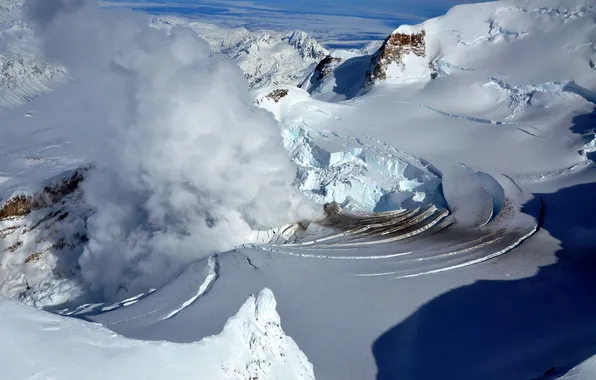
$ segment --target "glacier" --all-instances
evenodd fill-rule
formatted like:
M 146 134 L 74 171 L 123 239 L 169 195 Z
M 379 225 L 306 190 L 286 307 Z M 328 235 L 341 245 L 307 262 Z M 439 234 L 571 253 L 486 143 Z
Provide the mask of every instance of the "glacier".
M 371 212 L 381 212 L 415 207 L 433 203 L 443 204 L 440 174 L 419 159 L 399 151 L 378 141 L 365 137 L 342 136 L 310 125 L 317 125 L 316 119 L 320 114 L 333 116 L 333 110 L 326 110 L 327 106 L 322 102 L 311 101 L 308 92 L 297 88 L 287 87 L 262 88 L 254 94 L 256 104 L 272 112 L 281 124 L 284 145 L 298 168 L 295 186 L 304 193 L 320 204 L 336 202 L 346 209 L 354 211 Z M 278 98 L 271 95 L 281 91 L 285 96 Z M 297 113 L 291 108 L 301 108 Z M 310 121 L 311 114 L 316 120 Z
M 590 378 L 594 362 L 596 309 L 593 302 L 594 201 L 595 101 L 595 5 L 589 0 L 512 0 L 457 6 L 441 17 L 398 28 L 386 39 L 357 50 L 329 50 L 304 33 L 224 28 L 181 17 L 135 14 L 132 24 L 163 41 L 193 41 L 196 34 L 206 39 L 199 49 L 184 49 L 185 44 L 164 44 L 176 64 L 197 59 L 226 59 L 195 81 L 172 81 L 180 86 L 161 86 L 175 65 L 148 73 L 146 83 L 127 76 L 128 70 L 162 62 L 148 46 L 125 50 L 138 52 L 137 60 L 115 60 L 116 74 L 129 80 L 115 83 L 138 95 L 117 103 L 119 90 L 96 104 L 71 66 L 46 61 L 29 25 L 20 19 L 23 1 L 1 0 L 3 38 L 0 54 L 11 62 L 3 72 L 0 144 L 0 306 L 7 320 L 0 330 L 10 378 L 23 379 L 38 376 L 66 378 L 146 378 L 335 379 L 558 379 Z M 115 297 L 107 297 L 102 287 L 91 287 L 81 268 L 81 257 L 99 231 L 89 228 L 91 222 L 104 226 L 103 243 L 126 228 L 141 237 L 162 237 L 144 251 L 143 238 L 128 246 L 115 245 L 104 264 L 91 267 L 117 280 L 134 277 L 143 286 L 117 286 Z M 207 206 L 221 205 L 223 193 L 245 201 L 231 208 L 247 222 L 215 235 L 228 222 L 207 208 L 199 213 L 203 229 L 187 228 L 197 190 Z M 282 164 L 290 198 L 283 203 L 267 191 L 281 184 L 268 175 Z M 272 225 L 251 219 L 270 206 L 273 218 L 297 209 L 295 220 Z M 88 198 L 99 188 L 117 198 L 119 207 Z M 231 178 L 258 168 L 239 165 L 259 157 L 259 173 L 237 183 Z M 106 186 L 100 170 L 133 168 Z M 96 163 L 121 153 L 130 154 L 117 165 L 99 168 Z M 250 143 L 265 144 L 248 154 L 224 155 Z M 116 150 L 107 149 L 104 120 L 114 132 Z M 106 118 L 107 110 L 131 110 L 130 119 Z M 133 251 L 138 253 L 122 273 L 118 264 Z M 109 124 L 115 120 L 136 120 L 137 115 L 154 115 L 137 123 Z M 156 213 L 173 198 L 177 212 Z M 215 191 L 201 185 L 219 178 L 223 185 Z M 162 282 L 144 281 L 146 273 L 163 274 Z M 113 219 L 95 219 L 109 205 Z M 214 132 L 197 139 L 195 134 L 215 125 Z M 228 162 L 236 162 L 243 170 L 228 172 Z M 226 248 L 208 248 L 213 237 Z M 161 163 L 159 174 L 150 170 L 149 163 Z M 276 155 L 267 155 L 267 147 L 275 147 Z M 144 103 L 154 94 L 160 102 Z M 216 77 L 217 67 L 229 70 Z M 160 196 L 143 197 L 158 189 Z

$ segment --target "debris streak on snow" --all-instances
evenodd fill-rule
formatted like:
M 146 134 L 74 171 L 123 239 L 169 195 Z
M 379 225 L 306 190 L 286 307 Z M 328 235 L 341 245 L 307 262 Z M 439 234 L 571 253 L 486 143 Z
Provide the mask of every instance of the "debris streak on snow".
M 481 257 L 462 263 L 448 267 L 437 269 L 431 270 L 427 272 L 415 274 L 399 275 L 395 278 L 407 278 L 424 275 L 439 273 L 445 271 L 463 268 L 464 267 L 474 265 L 486 261 L 493 259 L 506 253 L 511 251 L 516 248 L 536 233 L 538 229 L 538 225 L 527 233 L 512 244 L 506 247 L 499 251 L 491 253 Z
M 122 308 L 133 305 L 151 294 L 157 290 L 155 289 L 150 289 L 148 292 L 139 294 L 135 296 L 129 298 L 125 300 L 113 303 L 105 303 L 85 304 L 79 306 L 73 310 L 65 309 L 57 311 L 56 313 L 61 315 L 68 316 L 77 316 L 77 317 L 102 313 Z
M 433 205 L 422 208 L 364 215 L 346 212 L 331 216 L 324 221 L 313 223 L 307 229 L 296 241 L 276 244 L 250 245 L 255 249 L 307 259 L 376 261 L 381 260 L 383 264 L 374 266 L 380 268 L 396 268 L 392 271 L 365 273 L 352 273 L 360 277 L 383 276 L 392 276 L 398 278 L 407 278 L 453 270 L 490 260 L 513 250 L 534 234 L 537 230 L 537 225 L 528 223 L 519 225 L 514 212 L 501 213 L 505 196 L 495 192 L 494 185 L 485 191 L 490 191 L 499 198 L 489 204 L 491 219 L 485 223 L 475 225 L 471 231 L 467 231 L 458 224 L 458 212 L 451 216 L 447 210 L 440 209 Z M 487 183 L 489 175 L 478 175 L 478 180 Z
M 218 275 L 218 267 L 217 256 L 210 256 L 208 262 L 209 272 L 205 280 L 201 285 L 198 290 L 196 295 L 182 304 L 180 308 L 174 310 L 167 315 L 164 319 L 169 319 L 174 317 L 180 312 L 186 308 L 191 305 L 202 296 L 206 293 L 216 280 Z

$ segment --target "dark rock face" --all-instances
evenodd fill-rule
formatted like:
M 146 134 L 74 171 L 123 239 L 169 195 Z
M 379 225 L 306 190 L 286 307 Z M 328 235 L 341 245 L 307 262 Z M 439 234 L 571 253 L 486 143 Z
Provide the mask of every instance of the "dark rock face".
M 54 205 L 67 195 L 71 194 L 76 191 L 83 180 L 86 169 L 79 169 L 73 173 L 71 177 L 65 180 L 58 181 L 46 187 L 41 191 L 33 196 L 25 195 L 16 195 L 7 200 L 0 205 L 0 221 L 8 219 L 23 217 L 29 214 L 33 211 L 52 206 Z
M 281 99 L 289 94 L 289 91 L 286 89 L 276 89 L 264 97 L 271 100 L 272 100 L 276 103 L 278 103 Z
M 26 298 L 35 292 L 29 285 L 35 287 L 42 284 L 31 278 L 19 269 L 21 264 L 32 265 L 42 260 L 42 266 L 36 268 L 38 274 L 45 273 L 49 278 L 60 279 L 76 279 L 79 274 L 78 260 L 88 240 L 87 233 L 87 219 L 94 211 L 84 202 L 82 184 L 90 168 L 86 167 L 71 171 L 68 176 L 60 177 L 33 194 L 17 193 L 9 198 L 0 200 L 0 242 L 2 246 L 0 256 L 10 265 L 15 266 L 15 274 L 25 274 L 27 289 L 18 295 Z
M 343 62 L 343 59 L 335 57 L 328 55 L 322 60 L 318 63 L 309 79 L 302 83 L 300 87 L 305 89 L 312 88 L 316 87 L 320 82 L 331 74 L 337 66 Z
M 379 50 L 372 56 L 370 69 L 367 73 L 367 78 L 366 85 L 368 86 L 377 81 L 381 81 L 387 79 L 387 68 L 390 64 L 395 63 L 404 66 L 403 59 L 407 54 L 413 54 L 419 57 L 426 57 L 426 33 L 423 29 L 420 33 L 411 34 L 393 33 L 386 39 Z

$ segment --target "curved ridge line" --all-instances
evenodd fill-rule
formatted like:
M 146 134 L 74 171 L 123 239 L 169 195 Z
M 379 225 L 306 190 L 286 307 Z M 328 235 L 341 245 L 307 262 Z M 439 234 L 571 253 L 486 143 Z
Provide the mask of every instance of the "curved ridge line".
M 185 309 L 191 305 L 198 299 L 209 291 L 213 284 L 219 276 L 219 265 L 216 254 L 213 256 L 209 257 L 208 265 L 209 267 L 209 273 L 199 288 L 196 295 L 191 298 L 183 303 L 181 307 L 169 313 L 163 320 L 167 320 L 172 318 Z
M 401 279 L 418 277 L 426 275 L 439 273 L 462 268 L 484 262 L 500 256 L 509 252 L 518 247 L 535 234 L 538 230 L 538 225 L 535 225 L 534 228 L 511 245 L 499 251 L 489 255 L 470 261 L 448 267 L 413 274 L 398 276 L 394 279 Z M 398 272 L 387 272 L 389 273 L 367 274 L 354 274 L 354 276 L 361 277 L 375 277 L 395 274 Z
M 415 215 L 420 211 L 420 207 L 401 214 L 395 217 L 389 218 L 382 216 L 371 218 L 360 219 L 359 222 L 368 222 L 386 219 L 384 222 L 367 224 L 361 227 L 349 229 L 343 232 L 333 234 L 316 239 L 299 243 L 280 244 L 284 246 L 302 246 L 315 245 L 322 242 L 339 238 L 346 237 L 363 233 L 371 229 L 387 226 L 402 222 Z

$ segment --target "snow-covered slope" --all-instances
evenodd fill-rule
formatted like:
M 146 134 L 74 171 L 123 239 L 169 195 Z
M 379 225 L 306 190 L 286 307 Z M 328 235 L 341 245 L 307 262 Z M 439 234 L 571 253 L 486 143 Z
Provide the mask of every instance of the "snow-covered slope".
M 295 185 L 299 189 L 320 204 L 339 202 L 343 208 L 365 212 L 376 211 L 384 211 L 421 206 L 431 203 L 442 204 L 441 183 L 440 175 L 425 161 L 386 145 L 381 141 L 364 136 L 352 136 L 330 131 L 325 128 L 330 118 L 341 122 L 341 117 L 333 115 L 342 113 L 342 107 L 312 99 L 306 91 L 296 88 L 284 86 L 264 89 L 255 92 L 256 104 L 268 110 L 274 114 L 283 127 L 282 134 L 285 146 L 298 168 Z
M 272 31 L 249 31 L 244 28 L 223 28 L 218 26 L 171 16 L 163 16 L 152 19 L 152 25 L 158 28 L 169 29 L 175 26 L 187 26 L 191 28 L 208 41 L 213 51 L 236 62 L 243 71 L 251 87 L 261 87 L 284 84 L 298 84 L 312 67 L 328 54 L 327 50 L 313 38 L 304 32 L 298 31 L 283 33 Z
M 564 375 L 558 378 L 560 380 L 588 380 L 592 379 L 596 377 L 596 357 L 592 357 L 571 370 Z
M 544 84 L 574 81 L 589 89 L 593 84 L 596 55 L 591 38 L 593 25 L 587 21 L 595 6 L 589 1 L 572 1 L 563 9 L 555 7 L 558 3 L 525 0 L 456 6 L 443 16 L 415 26 L 402 25 L 393 32 L 373 54 L 369 47 L 355 57 L 340 56 L 320 62 L 319 70 L 310 78 L 310 84 L 301 86 L 320 98 L 340 100 L 353 97 L 377 84 L 387 81 L 400 82 L 416 80 L 427 81 L 439 77 L 465 73 L 467 77 L 482 77 L 500 80 L 504 85 L 533 86 L 529 91 Z M 361 86 L 361 88 L 346 90 L 345 82 Z M 544 46 L 560 46 L 563 50 L 545 49 Z M 571 44 L 563 44 L 563 40 L 575 41 Z M 322 66 L 325 75 L 320 75 Z M 368 62 L 357 65 L 357 61 Z M 550 62 L 546 66 L 540 62 Z M 352 70 L 347 71 L 348 64 Z
M 585 361 L 596 352 L 594 285 L 594 183 L 596 60 L 596 8 L 590 0 L 509 0 L 455 7 L 444 16 L 415 26 L 401 26 L 383 43 L 358 52 L 337 51 L 328 54 L 302 34 L 256 34 L 167 18 L 152 21 L 159 29 L 188 24 L 211 45 L 195 43 L 193 32 L 172 28 L 171 41 L 155 30 L 116 41 L 124 57 L 132 48 L 134 60 L 100 56 L 108 69 L 98 77 L 125 80 L 70 83 L 3 114 L 3 124 L 19 127 L 0 130 L 0 234 L 2 293 L 66 316 L 95 321 L 128 338 L 189 344 L 135 342 L 108 335 L 94 325 L 31 312 L 54 327 L 36 327 L 38 322 L 18 316 L 28 314 L 24 306 L 1 300 L 11 321 L 1 332 L 4 342 L 43 340 L 48 346 L 27 345 L 23 361 L 10 363 L 18 378 L 31 375 L 28 368 L 43 370 L 61 362 L 60 350 L 80 352 L 86 367 L 97 367 L 92 356 L 113 358 L 115 364 L 90 375 L 116 378 L 123 345 L 135 364 L 143 358 L 158 364 L 201 355 L 210 359 L 175 368 L 212 378 L 297 378 L 348 379 L 410 380 L 444 378 L 496 380 L 552 378 Z M 291 199 L 280 203 L 274 192 L 286 179 L 310 199 L 326 214 L 283 226 L 251 224 L 251 217 L 273 205 L 272 218 L 293 207 Z M 250 299 L 219 337 L 192 344 L 219 332 L 247 296 L 266 287 L 276 293 L 284 327 L 308 357 L 313 367 L 283 333 L 268 290 Z M 239 91 L 242 76 L 235 66 L 206 58 L 210 51 L 236 60 L 257 89 Z M 84 346 L 52 336 L 56 330 L 61 336 L 90 336 Z M 77 259 L 90 248 L 99 252 L 92 262 Z M 46 360 L 37 367 L 22 364 L 37 356 Z M 206 249 L 213 240 L 231 250 Z M 95 177 L 72 177 L 80 167 Z M 165 273 L 154 289 L 147 280 Z M 567 376 L 591 369 L 589 361 Z M 117 137 L 105 144 L 105 127 Z M 93 97 L 96 91 L 109 89 L 109 96 Z M 258 156 L 257 169 L 245 164 Z M 78 271 L 85 263 L 93 276 Z M 284 164 L 287 152 L 294 166 Z M 113 244 L 125 235 L 127 244 Z M 277 84 L 288 81 L 302 87 Z M 286 176 L 271 176 L 278 169 Z
M 32 31 L 28 24 L 23 21 L 22 10 L 24 0 L 1 0 L 0 5 L 0 109 L 19 105 L 45 92 L 66 81 L 66 70 L 63 66 L 47 63 L 40 55 Z
M 236 62 L 243 71 L 251 87 L 259 87 L 283 84 L 298 84 L 309 73 L 313 66 L 328 54 L 327 50 L 313 38 L 301 31 L 296 31 L 284 33 L 264 30 L 258 31 L 249 31 L 244 28 L 225 28 L 214 25 L 172 16 L 150 18 L 151 25 L 160 29 L 169 30 L 173 27 L 190 27 L 209 42 L 213 52 Z M 66 82 L 67 74 L 65 67 L 47 62 L 40 53 L 31 28 L 22 16 L 23 0 L 1 0 L 0 9 L 0 108 L 8 108 L 17 106 Z
M 0 328 L 0 351 L 6 354 L 11 351 L 11 360 L 6 360 L 3 365 L 3 376 L 8 379 L 57 378 L 66 380 L 95 379 L 99 380 L 131 378 L 138 379 L 238 379 L 249 380 L 258 379 L 269 380 L 280 379 L 313 380 L 314 376 L 312 366 L 293 340 L 283 332 L 276 309 L 276 301 L 270 289 L 265 289 L 255 295 L 251 295 L 236 314 L 228 320 L 220 334 L 205 338 L 198 343 L 180 344 L 165 342 L 150 342 L 128 339 L 113 333 L 102 326 L 75 319 L 61 317 L 42 311 L 31 310 L 26 306 L 5 298 L 0 298 L 0 310 L 3 316 L 3 322 Z M 30 356 L 27 362 L 22 361 L 23 356 Z
M 385 43 L 385 49 L 381 48 L 385 57 L 376 62 L 372 76 L 372 80 L 395 79 L 408 79 L 436 75 L 448 75 L 454 72 L 465 70 L 485 72 L 502 72 L 503 80 L 521 85 L 542 83 L 552 81 L 576 80 L 590 86 L 593 82 L 593 70 L 590 63 L 594 56 L 592 41 L 593 25 L 589 20 L 589 15 L 594 13 L 594 4 L 589 1 L 568 1 L 563 8 L 558 8 L 559 2 L 528 0 L 453 7 L 444 17 L 427 21 L 419 26 L 398 28 Z M 563 50 L 545 49 L 546 46 L 560 45 Z M 563 39 L 574 42 L 571 46 L 562 44 Z M 534 69 L 520 71 L 520 66 Z M 548 60 L 549 65 L 537 64 Z
M 310 93 L 314 98 L 325 101 L 330 101 L 334 102 L 341 101 L 355 97 L 360 93 L 365 83 L 365 73 L 371 62 L 371 56 L 360 52 L 353 52 L 336 50 L 324 59 L 320 61 L 311 74 L 301 83 L 300 87 Z

